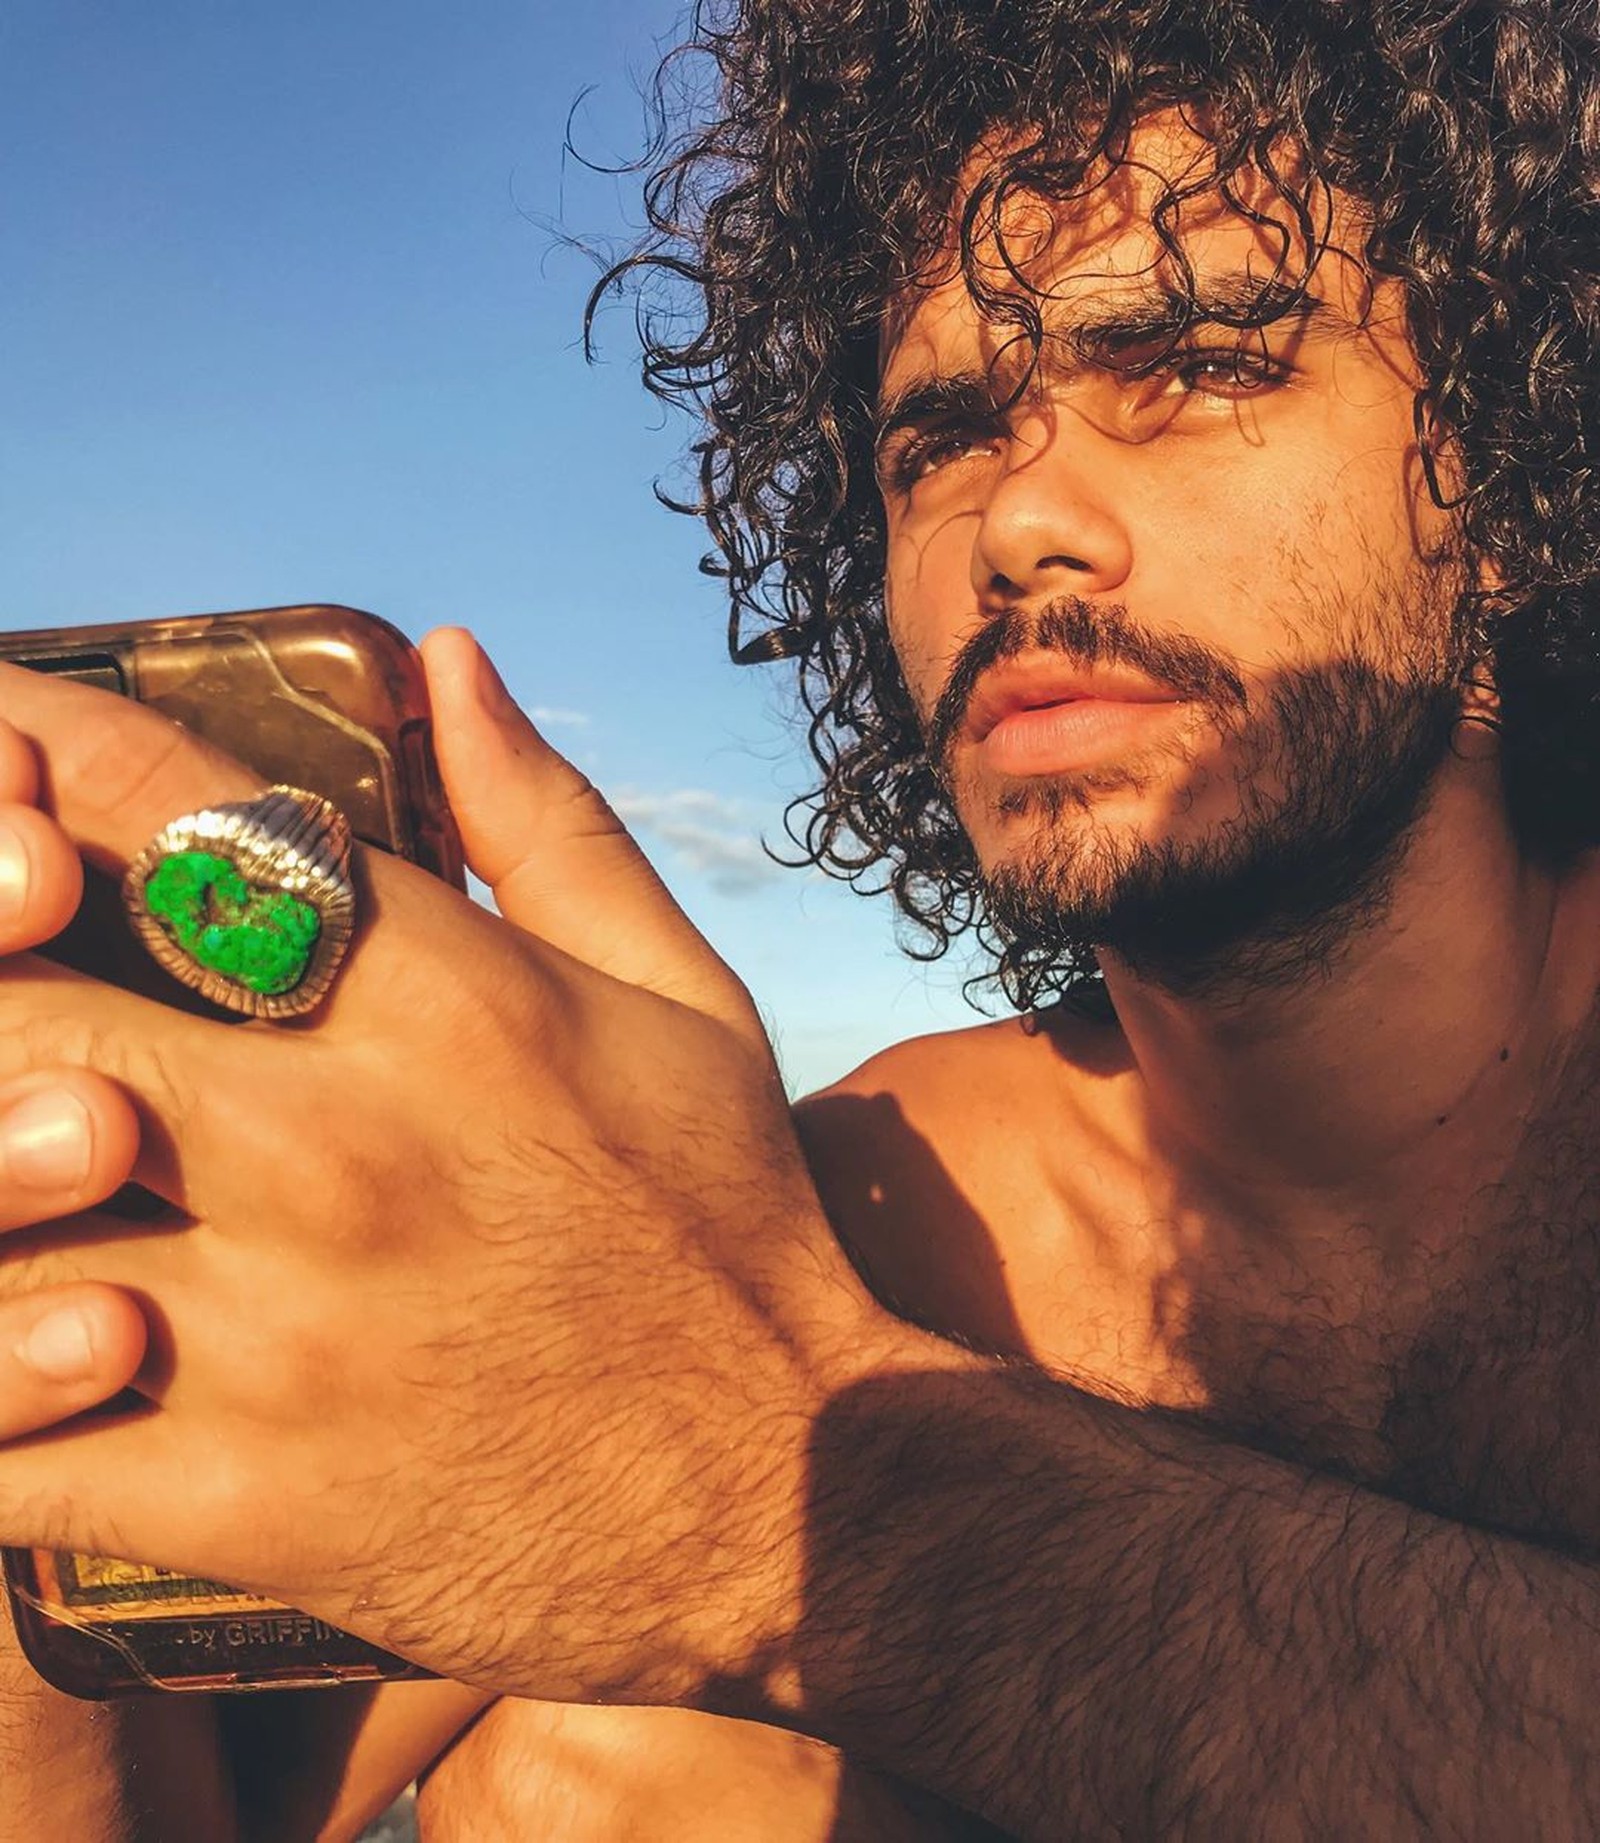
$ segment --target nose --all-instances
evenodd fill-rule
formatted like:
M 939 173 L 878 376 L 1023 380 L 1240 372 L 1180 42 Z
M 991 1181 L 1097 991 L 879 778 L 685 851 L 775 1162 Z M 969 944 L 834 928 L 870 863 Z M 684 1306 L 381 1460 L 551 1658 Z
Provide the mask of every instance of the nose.
M 973 585 L 983 606 L 997 610 L 1021 600 L 1062 593 L 1084 595 L 1115 590 L 1126 580 L 1133 562 L 1129 528 L 1113 503 L 1101 448 L 1110 445 L 1075 413 L 1053 408 L 1030 415 L 1012 430 L 1003 467 L 994 478 L 975 535 L 972 557 Z

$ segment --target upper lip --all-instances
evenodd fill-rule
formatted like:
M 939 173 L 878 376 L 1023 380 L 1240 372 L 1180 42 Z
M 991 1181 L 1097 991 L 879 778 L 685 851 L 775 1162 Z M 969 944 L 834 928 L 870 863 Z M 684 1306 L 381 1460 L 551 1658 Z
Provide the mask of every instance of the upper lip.
M 1084 700 L 1124 703 L 1169 703 L 1182 701 L 1180 694 L 1140 674 L 1103 667 L 1079 667 L 1053 656 L 1018 657 L 990 669 L 979 681 L 968 704 L 962 731 L 971 742 L 981 742 L 1003 719 L 1019 711 Z

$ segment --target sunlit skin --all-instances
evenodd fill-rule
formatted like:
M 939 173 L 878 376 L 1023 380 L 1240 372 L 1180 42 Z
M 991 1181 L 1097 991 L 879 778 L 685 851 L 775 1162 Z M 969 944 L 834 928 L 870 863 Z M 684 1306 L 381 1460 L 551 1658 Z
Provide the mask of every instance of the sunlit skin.
M 1296 984 L 1181 997 L 1105 959 L 1118 1021 L 1012 1021 L 895 1047 L 801 1109 L 806 1148 L 830 1217 L 898 1306 L 972 1345 L 1034 1361 L 1104 1395 L 1203 1409 L 1241 1401 L 1310 1461 L 1380 1478 L 1385 1372 L 1368 1363 L 1453 1285 L 1476 1308 L 1474 1258 L 1516 1244 L 1514 1211 L 1459 1233 L 1468 1202 L 1506 1176 L 1531 1117 L 1572 1118 L 1584 1183 L 1592 1095 L 1571 1083 L 1600 981 L 1600 889 L 1590 864 L 1559 879 L 1525 862 L 1508 827 L 1491 741 L 1467 729 L 1441 769 L 1381 913 Z M 1374 664 L 1436 660 L 1469 564 L 1427 492 L 1411 416 L 1416 377 L 1398 296 L 1336 252 L 1316 266 L 1310 301 L 1259 336 L 1199 325 L 1162 366 L 1084 364 L 1063 334 L 1147 312 L 1162 280 L 1139 184 L 1119 181 L 1083 208 L 1037 213 L 1007 229 L 1045 295 L 1046 350 L 1016 404 L 1006 342 L 953 279 L 907 296 L 885 323 L 880 463 L 889 536 L 888 597 L 895 644 L 920 711 L 932 715 L 959 651 L 988 621 L 1071 594 L 1227 659 L 1256 706 L 1278 672 L 1355 654 Z M 502 1702 L 443 1760 L 424 1801 L 435 1837 L 701 1838 L 708 1811 L 736 1813 L 715 1834 L 788 1843 L 901 1835 L 883 1806 L 853 1829 L 835 1827 L 837 1756 L 702 1715 Z M 1062 847 L 1198 839 L 1243 813 L 1236 729 L 1161 685 L 1022 653 L 980 688 L 950 756 L 958 808 L 986 867 Z M 499 894 L 549 938 L 559 904 L 500 790 L 537 765 L 538 745 L 506 716 L 471 715 L 465 639 L 445 636 L 428 648 L 451 798 L 530 875 Z M 345 1773 L 344 1813 L 377 1809 L 469 1712 L 461 1691 L 437 1684 L 387 1690 Z M 1475 1454 L 1512 1455 L 1541 1398 L 1543 1341 L 1529 1330 L 1527 1389 L 1468 1403 L 1439 1437 Z M 1198 202 L 1185 220 L 1186 247 L 1206 286 L 1226 292 L 1266 272 L 1260 231 Z M 62 1208 L 107 1191 L 131 1166 L 134 1138 L 105 1089 L 88 1091 L 102 1130 L 89 1190 L 51 1192 Z M 1555 1478 L 1537 1508 L 1565 1536 L 1600 1542 L 1600 1506 Z M 1172 176 L 1203 152 L 1187 134 L 1159 121 L 1136 136 L 1135 157 Z M 123 1380 L 140 1356 L 121 1293 L 86 1293 L 123 1363 Z M 51 1421 L 73 1402 L 36 1382 L 10 1430 Z M 59 885 L 72 849 L 41 819 L 38 846 Z M 1335 250 L 1360 248 L 1359 214 L 1333 199 Z M 1056 812 L 1015 796 L 1052 779 L 1079 796 Z M 28 812 L 34 791 L 7 769 L 0 727 L 0 797 Z M 40 918 L 13 930 L 0 914 L 0 950 L 48 938 Z M 9 1348 L 38 1308 L 0 1300 Z M 577 903 L 566 921 L 585 946 L 597 914 Z M 1552 1177 L 1540 1206 L 1561 1221 L 1565 1195 Z
M 985 412 L 983 400 L 1015 387 L 1015 335 L 982 320 L 956 277 L 913 297 L 886 340 L 880 466 L 889 535 L 888 606 L 896 648 L 919 709 L 931 713 L 957 651 L 990 619 L 1067 594 L 1125 606 L 1137 622 L 1229 657 L 1257 702 L 1278 670 L 1342 655 L 1435 657 L 1462 574 L 1451 520 L 1429 497 L 1412 421 L 1417 378 L 1397 287 L 1368 283 L 1358 264 L 1359 214 L 1334 199 L 1331 246 L 1310 277 L 1309 306 L 1256 334 L 1199 324 L 1145 377 L 1137 344 L 1103 367 L 1078 360 L 1071 334 L 1146 313 L 1165 272 L 1143 208 L 1155 182 L 1125 172 L 1088 213 L 1017 221 L 1011 245 L 1044 295 L 1045 351 L 1016 405 Z M 1205 1241 L 1208 1271 L 1270 1314 L 1286 1260 L 1316 1260 L 1365 1292 L 1372 1258 L 1405 1266 L 1451 1224 L 1531 1100 L 1544 1055 L 1585 1017 L 1595 986 L 1593 874 L 1555 882 L 1522 862 L 1508 828 L 1491 749 L 1466 729 L 1440 773 L 1382 926 L 1351 938 L 1338 973 L 1265 998 L 1187 1002 L 1135 980 L 1104 955 L 1122 1032 L 1082 1053 L 1107 1079 L 1088 1080 L 1074 1053 L 1037 1059 L 1026 1111 L 1039 1122 L 1047 1187 L 1079 1223 L 1118 1205 L 1172 1226 L 1149 1242 L 1102 1249 L 1148 1299 L 1187 1240 Z M 1049 846 L 1051 837 L 1191 839 L 1240 815 L 1228 733 L 1190 704 L 1131 702 L 1112 684 L 1104 704 L 1033 718 L 1012 751 L 958 732 L 950 762 L 958 811 L 986 868 Z M 1218 206 L 1190 208 L 1184 245 L 1201 283 L 1225 293 L 1271 272 L 1262 232 Z M 1060 813 L 1007 809 L 1002 796 L 1029 775 L 1075 779 L 1090 791 Z M 1153 123 L 1134 150 L 1163 174 L 1182 173 L 1203 151 L 1185 131 Z M 1193 1385 L 1152 1351 L 1146 1384 L 1185 1400 Z M 1080 1147 L 1086 1129 L 1111 1157 L 1086 1181 Z M 1360 1252 L 1334 1226 L 1356 1210 L 1365 1223 Z M 1061 1309 L 1042 1306 L 1018 1283 L 1024 1323 Z M 1026 654 L 1012 665 L 1035 669 L 1050 696 L 1050 660 Z M 1449 1201 L 1418 1215 L 1419 1193 Z
M 889 534 L 888 605 L 896 650 L 915 700 L 929 713 L 957 648 L 995 615 L 1065 593 L 1126 606 L 1135 619 L 1229 656 L 1257 695 L 1277 670 L 1357 651 L 1427 647 L 1412 601 L 1436 588 L 1454 526 L 1429 498 L 1412 427 L 1416 374 L 1396 284 L 1372 286 L 1354 258 L 1361 227 L 1348 205 L 1336 214 L 1331 250 L 1317 264 L 1305 297 L 1260 331 L 1200 323 L 1175 339 L 1160 327 L 1178 281 L 1147 220 L 1158 178 L 1125 168 L 1070 220 L 1014 206 L 1006 249 L 1041 296 L 1047 342 L 1024 382 L 1029 349 L 1013 329 L 981 318 L 959 272 L 908 298 L 890 321 L 880 395 L 879 473 Z M 1095 775 L 1094 828 L 1134 828 L 1151 841 L 1210 828 L 1238 813 L 1224 739 L 1191 706 L 1119 700 L 1161 696 L 1160 684 L 1111 687 L 1113 702 L 1037 726 L 1036 759 L 1022 760 L 1023 736 L 959 739 L 953 763 L 963 822 L 986 864 L 1025 847 L 1033 821 L 996 810 L 1008 777 Z M 1199 295 L 1244 308 L 1271 277 L 1278 239 L 1216 202 L 1192 204 L 1181 221 Z M 1140 151 L 1170 176 L 1204 152 L 1177 128 L 1147 128 Z M 1109 333 L 1100 359 L 1080 354 L 1085 333 Z M 1013 664 L 1049 679 L 1050 659 L 1026 656 Z M 1003 283 L 999 254 L 989 250 L 986 280 Z
M 1360 1331 L 1313 1362 L 1291 1341 L 1285 1422 L 1304 1394 L 1341 1420 L 1340 1461 L 1381 1466 L 1367 1429 L 1382 1411 L 1359 1359 L 1422 1312 L 1470 1194 L 1499 1168 L 1552 1067 L 1559 1069 L 1596 991 L 1600 911 L 1591 872 L 1558 883 L 1523 864 L 1507 826 L 1490 743 L 1469 728 L 1445 765 L 1382 924 L 1350 943 L 1339 967 L 1268 999 L 1184 1003 L 1105 962 L 1121 1029 L 1064 1023 L 1033 1036 L 1013 1022 L 894 1048 L 838 1086 L 935 1152 L 942 1181 L 932 1194 L 896 1182 L 886 1146 L 881 1206 L 868 1202 L 875 1147 L 836 1134 L 824 1095 L 808 1137 L 825 1198 L 884 1288 L 927 1320 L 1133 1398 L 1202 1408 L 1237 1380 L 1184 1346 L 1201 1307 L 1253 1328 L 1236 1357 L 1259 1356 L 1305 1306 Z M 1338 252 L 1360 249 L 1359 216 L 1337 199 L 1332 242 L 1298 311 L 1259 334 L 1197 326 L 1150 376 L 1080 363 L 1065 335 L 1147 309 L 1163 277 L 1146 217 L 1150 187 L 1128 178 L 1098 194 L 1092 211 L 1016 220 L 1011 250 L 1032 249 L 1048 338 L 1038 370 L 1015 407 L 993 409 L 1017 383 L 1011 336 L 979 317 L 957 276 L 912 295 L 886 323 L 879 465 L 889 538 L 888 603 L 896 649 L 919 710 L 930 716 L 961 648 L 990 619 L 1067 594 L 1124 606 L 1139 623 L 1230 657 L 1255 701 L 1278 670 L 1356 652 L 1375 660 L 1436 657 L 1464 574 L 1452 519 L 1429 496 L 1412 420 L 1417 377 L 1399 293 Z M 1184 840 L 1239 816 L 1233 733 L 1155 684 L 1104 671 L 1093 685 L 1049 655 L 1022 655 L 980 683 L 971 732 L 958 735 L 951 763 L 959 813 L 986 867 L 1050 846 L 1054 829 Z M 1198 201 L 1185 221 L 1194 268 L 1226 293 L 1270 271 L 1261 232 Z M 434 1778 L 431 1809 L 471 1817 L 479 1777 L 518 1771 L 517 1708 L 507 1703 Z M 1179 131 L 1153 124 L 1134 153 L 1170 175 L 1202 151 Z M 1086 798 L 1053 815 L 1003 797 L 1031 778 L 1075 780 Z M 702 1767 L 729 1740 L 705 1729 Z
M 1180 1348 L 1200 1284 L 1270 1323 L 1286 1318 L 1284 1275 L 1356 1320 L 1382 1295 L 1395 1318 L 1415 1311 L 1425 1242 L 1450 1238 L 1462 1198 L 1501 1150 L 1532 1095 L 1543 1054 L 1582 1017 L 1595 986 L 1596 897 L 1587 879 L 1557 886 L 1522 865 L 1506 827 L 1491 754 L 1470 736 L 1446 765 L 1386 926 L 1352 946 L 1338 977 L 1244 1007 L 1180 1003 L 1107 967 L 1124 1029 L 1025 1033 L 1013 1023 L 891 1049 L 834 1092 L 883 1105 L 930 1147 L 977 1231 L 908 1194 L 899 1207 L 863 1208 L 860 1174 L 875 1152 L 834 1133 L 825 1103 L 810 1112 L 809 1149 L 835 1218 L 906 1307 L 982 1343 L 1059 1366 L 1105 1392 L 1198 1407 L 1217 1385 Z M 994 615 L 1066 593 L 1125 606 L 1136 620 L 1227 654 L 1257 696 L 1277 668 L 1358 650 L 1433 649 L 1461 579 L 1451 522 L 1428 497 L 1412 426 L 1415 371 L 1397 294 L 1334 255 L 1312 277 L 1314 307 L 1255 336 L 1197 327 L 1167 367 L 1141 379 L 1079 364 L 1052 342 L 1027 395 L 1004 415 L 952 413 L 951 395 L 1010 387 L 1004 336 L 978 318 L 958 280 L 914 297 L 887 332 L 880 465 L 890 541 L 888 591 L 896 648 L 920 709 L 931 713 L 958 649 Z M 1050 826 L 1183 838 L 1238 813 L 1230 734 L 1159 686 L 1101 673 L 1103 697 L 1030 716 L 1029 698 L 1063 691 L 1060 662 L 1024 655 L 979 689 L 981 739 L 958 737 L 952 762 L 961 815 L 986 865 L 1039 847 Z M 423 1808 L 440 1838 L 521 1836 L 556 1811 L 572 1836 L 609 1836 L 627 1811 L 653 1835 L 696 1835 L 710 1786 L 763 1788 L 750 1836 L 822 1839 L 815 1755 L 791 1785 L 776 1750 L 714 1720 L 680 1717 L 666 1779 L 651 1725 L 622 1711 L 572 1714 L 558 1746 L 541 1707 L 504 1702 L 434 1772 Z M 1050 332 L 1120 314 L 1161 280 L 1137 189 L 1106 189 L 1094 214 L 1034 226 Z M 1230 285 L 1263 272 L 1261 237 L 1235 217 L 1194 211 L 1189 246 L 1197 269 Z M 1078 778 L 1090 797 L 1054 817 L 1001 806 L 1008 785 L 1051 775 Z M 1355 1421 L 1376 1410 L 1348 1374 L 1313 1377 Z M 1148 146 L 1170 170 L 1197 150 L 1158 128 Z M 969 1285 L 975 1262 L 1005 1274 L 1001 1295 Z M 1357 246 L 1357 222 L 1343 205 L 1335 242 Z M 581 1728 L 591 1736 L 578 1767 L 567 1752 Z

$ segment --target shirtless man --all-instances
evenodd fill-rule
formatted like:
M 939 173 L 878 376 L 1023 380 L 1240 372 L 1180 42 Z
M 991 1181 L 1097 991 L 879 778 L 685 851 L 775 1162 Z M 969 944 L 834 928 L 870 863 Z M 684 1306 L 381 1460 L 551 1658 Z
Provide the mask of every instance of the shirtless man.
M 808 1415 L 803 1616 L 762 1624 L 749 1524 L 713 1520 L 733 1637 L 709 1638 L 702 1583 L 653 1551 L 626 1645 L 602 1617 L 498 1605 L 480 1642 L 441 1565 L 408 1549 L 405 1565 L 439 1597 L 407 1609 L 372 1559 L 342 1574 L 337 1530 L 286 1556 L 204 1504 L 183 1530 L 135 1491 L 74 1480 L 63 1448 L 0 1458 L 0 1535 L 109 1517 L 151 1552 L 260 1582 L 493 1691 L 682 1704 L 663 1713 L 499 1702 L 432 1774 L 424 1808 L 434 1838 L 828 1834 L 837 1764 L 746 1715 L 817 1737 L 1019 1835 L 1590 1834 L 1600 1819 L 1591 1683 L 1600 1655 L 1600 1474 L 1588 1412 L 1595 1366 L 1592 1139 L 1600 946 L 1592 617 L 1600 516 L 1582 463 L 1600 423 L 1594 345 L 1600 46 L 1566 8 L 1443 8 L 1427 29 L 1380 6 L 1213 7 L 1202 38 L 1178 7 L 819 8 L 790 0 L 722 40 L 725 115 L 656 200 L 663 219 L 743 171 L 740 210 L 707 218 L 693 260 L 709 301 L 704 339 L 651 357 L 709 396 L 708 506 L 744 610 L 761 608 L 763 562 L 785 582 L 783 648 L 807 660 L 830 779 L 811 839 L 821 860 L 889 868 L 905 910 L 941 938 L 980 915 L 1021 1018 L 892 1050 L 801 1110 L 811 1168 L 835 1229 L 878 1298 L 967 1351 L 853 1307 L 820 1241 L 749 1288 L 834 1385 Z M 594 917 L 657 912 L 538 813 L 570 788 L 512 712 L 470 702 L 463 644 L 430 646 L 444 767 L 475 857 L 514 922 L 636 986 L 682 994 L 699 962 L 667 922 L 634 960 Z M 55 809 L 73 841 L 114 859 L 197 758 L 96 814 L 59 691 L 7 689 L 7 709 L 59 768 Z M 671 1066 L 739 1152 L 733 1178 L 707 1153 L 683 1154 L 723 1200 L 756 1172 L 785 1202 L 762 1219 L 782 1245 L 803 1206 L 733 1073 Z M 372 1029 L 383 953 L 424 899 L 396 878 L 324 1034 Z M 776 1463 L 745 1434 L 735 1451 L 781 1506 L 788 1446 L 772 1362 L 753 1344 L 721 1386 L 750 1377 Z M 475 1502 L 471 1457 L 380 1506 Z M 352 1774 L 406 1721 L 397 1689 L 353 1747 Z M 544 1547 L 557 1588 L 593 1591 L 599 1564 Z M 620 1279 L 588 1321 L 594 1341 L 628 1330 Z M 514 1531 L 522 1554 L 555 1492 L 541 1473 Z M 100 1249 L 74 1271 L 131 1286 L 139 1267 Z M 197 1384 L 162 1412 L 225 1427 Z M 292 1373 L 274 1373 L 268 1423 L 306 1401 Z M 383 1281 L 382 1251 L 356 1239 L 337 1261 Z M 706 974 L 695 1004 L 741 1026 Z M 726 1466 L 707 1475 L 742 1506 L 757 1499 Z M 904 1823 L 947 1835 L 958 1819 L 908 1808 Z M 650 1454 L 625 1417 L 629 1483 Z M 436 1377 L 458 1426 L 467 1383 Z M 892 1834 L 881 1802 L 855 1834 Z M 524 1182 L 531 1217 L 556 1181 Z

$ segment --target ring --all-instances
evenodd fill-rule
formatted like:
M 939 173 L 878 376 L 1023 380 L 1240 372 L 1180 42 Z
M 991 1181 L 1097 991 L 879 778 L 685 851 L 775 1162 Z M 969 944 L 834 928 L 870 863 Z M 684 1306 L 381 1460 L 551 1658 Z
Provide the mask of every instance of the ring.
M 121 897 L 131 925 L 164 970 L 219 1006 L 257 1018 L 280 1019 L 304 1015 L 320 1003 L 331 987 L 355 928 L 355 893 L 350 873 L 351 827 L 343 812 L 319 795 L 279 784 L 257 799 L 203 809 L 170 822 L 133 860 L 124 877 Z

